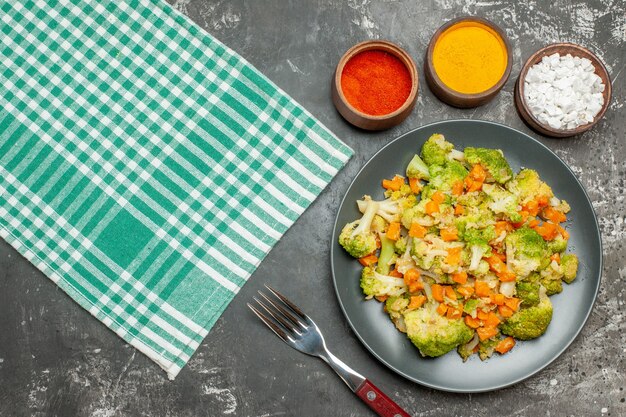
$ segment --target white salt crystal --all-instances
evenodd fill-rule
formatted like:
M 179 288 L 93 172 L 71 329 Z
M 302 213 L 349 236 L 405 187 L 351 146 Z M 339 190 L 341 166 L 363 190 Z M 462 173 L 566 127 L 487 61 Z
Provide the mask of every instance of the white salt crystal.
M 556 129 L 572 129 L 591 122 L 600 111 L 604 103 L 603 92 L 605 88 L 601 78 L 595 73 L 595 69 L 589 59 L 577 57 L 571 55 L 561 56 L 557 53 L 552 55 L 543 57 L 541 61 L 530 68 L 524 80 L 525 98 L 530 111 L 537 119 L 541 123 Z

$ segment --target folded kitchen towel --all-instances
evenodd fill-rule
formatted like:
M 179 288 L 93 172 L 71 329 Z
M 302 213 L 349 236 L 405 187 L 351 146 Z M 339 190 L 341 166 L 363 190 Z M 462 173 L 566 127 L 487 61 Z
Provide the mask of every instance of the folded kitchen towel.
M 275 244 L 351 156 L 352 151 L 254 67 L 161 0 L 0 0 L 0 235 L 88 311 L 175 377 L 191 356 L 231 300 Z

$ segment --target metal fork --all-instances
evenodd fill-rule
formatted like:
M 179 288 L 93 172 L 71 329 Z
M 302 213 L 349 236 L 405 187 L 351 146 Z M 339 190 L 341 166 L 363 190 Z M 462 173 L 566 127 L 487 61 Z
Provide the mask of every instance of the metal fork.
M 248 307 L 282 340 L 291 347 L 303 353 L 320 358 L 326 362 L 340 377 L 356 395 L 381 417 L 411 417 L 407 413 L 366 378 L 352 369 L 330 352 L 327 348 L 322 334 L 314 321 L 284 296 L 267 285 L 264 285 L 274 297 L 267 295 L 260 291 L 261 300 L 253 296 L 259 308 L 247 303 Z

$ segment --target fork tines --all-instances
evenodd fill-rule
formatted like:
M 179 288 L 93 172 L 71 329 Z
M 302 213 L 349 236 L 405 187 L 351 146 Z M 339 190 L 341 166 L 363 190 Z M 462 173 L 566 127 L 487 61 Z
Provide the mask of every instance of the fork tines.
M 309 318 L 296 306 L 280 293 L 267 285 L 265 286 L 273 296 L 273 298 L 260 291 L 258 292 L 263 299 L 253 298 L 256 302 L 267 314 L 265 314 L 258 308 L 248 303 L 247 304 L 250 309 L 278 336 L 285 342 L 289 341 L 293 342 L 294 338 L 302 334 L 308 327 Z

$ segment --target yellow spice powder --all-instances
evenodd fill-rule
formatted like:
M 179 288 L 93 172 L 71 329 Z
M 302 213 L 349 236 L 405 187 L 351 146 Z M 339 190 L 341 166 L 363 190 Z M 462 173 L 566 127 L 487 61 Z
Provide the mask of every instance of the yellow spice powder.
M 435 71 L 442 82 L 448 87 L 461 93 L 470 94 L 480 93 L 487 90 L 496 84 L 505 72 L 508 58 L 505 44 L 501 37 L 493 30 L 487 26 L 476 22 L 461 22 L 447 29 L 438 39 L 433 49 L 433 63 Z

